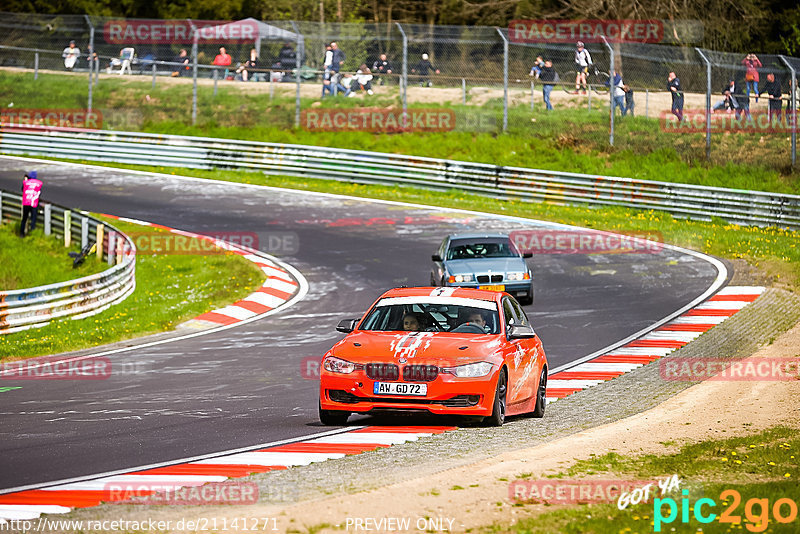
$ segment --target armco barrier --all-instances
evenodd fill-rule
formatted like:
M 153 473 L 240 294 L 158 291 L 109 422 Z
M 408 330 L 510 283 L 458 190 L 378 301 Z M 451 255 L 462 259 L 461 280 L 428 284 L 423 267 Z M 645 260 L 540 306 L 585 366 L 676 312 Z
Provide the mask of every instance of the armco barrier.
M 127 298 L 135 288 L 135 246 L 127 236 L 115 228 L 82 212 L 74 211 L 48 203 L 40 203 L 39 209 L 45 233 L 60 236 L 67 242 L 79 243 L 83 247 L 93 242 L 100 243 L 100 257 L 111 266 L 103 272 L 77 279 L 38 287 L 9 291 L 0 291 L 0 334 L 6 334 L 34 327 L 43 326 L 52 320 L 68 316 L 76 319 L 97 313 Z M 8 219 L 20 220 L 22 195 L 0 190 L 0 221 Z
M 540 170 L 440 159 L 330 148 L 196 137 L 28 126 L 13 126 L 0 129 L 0 152 L 7 154 L 54 155 L 65 158 L 203 169 L 245 169 L 274 174 L 367 183 L 411 185 L 442 190 L 457 189 L 499 198 L 571 204 L 625 207 L 665 211 L 681 217 L 706 219 L 717 217 L 736 224 L 800 228 L 800 196 L 673 183 Z

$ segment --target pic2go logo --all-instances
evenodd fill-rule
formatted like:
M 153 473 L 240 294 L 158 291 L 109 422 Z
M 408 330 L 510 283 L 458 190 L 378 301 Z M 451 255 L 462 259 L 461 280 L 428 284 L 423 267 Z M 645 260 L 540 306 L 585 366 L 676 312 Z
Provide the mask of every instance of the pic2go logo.
M 791 498 L 782 498 L 775 501 L 770 509 L 770 500 L 766 498 L 751 498 L 744 504 L 744 514 L 748 522 L 744 525 L 749 532 L 763 532 L 767 529 L 770 519 L 770 512 L 774 520 L 778 523 L 786 524 L 792 522 L 797 518 L 798 510 L 797 504 Z M 690 507 L 689 490 L 683 489 L 680 507 L 673 498 L 655 498 L 653 502 L 654 513 L 653 517 L 654 532 L 661 532 L 663 524 L 672 524 L 677 518 L 679 511 L 681 515 L 681 523 L 688 524 L 690 520 Z M 728 506 L 719 516 L 719 523 L 741 524 L 741 515 L 733 515 L 743 500 L 738 490 L 729 489 L 721 492 L 719 498 L 723 505 Z M 693 509 L 694 519 L 703 524 L 712 523 L 718 516 L 711 511 L 718 505 L 712 498 L 702 498 L 694 502 Z M 665 507 L 669 510 L 665 517 Z M 729 505 L 727 499 L 732 499 Z

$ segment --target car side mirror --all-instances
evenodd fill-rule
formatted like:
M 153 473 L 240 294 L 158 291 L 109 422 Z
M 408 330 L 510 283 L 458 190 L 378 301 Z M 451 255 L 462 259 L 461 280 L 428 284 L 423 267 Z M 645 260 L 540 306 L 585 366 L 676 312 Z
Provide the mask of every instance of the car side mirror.
M 438 254 L 433 254 L 431 257 L 432 261 L 437 262 L 441 262 L 442 260 L 441 256 Z
M 531 258 L 533 257 L 533 253 L 531 252 L 526 252 L 522 254 L 522 257 L 525 259 Z
M 358 319 L 342 319 L 338 324 L 336 328 L 337 332 L 348 333 L 352 332 L 355 328 Z
M 507 339 L 523 339 L 532 338 L 536 336 L 534 329 L 529 325 L 508 325 L 507 330 Z

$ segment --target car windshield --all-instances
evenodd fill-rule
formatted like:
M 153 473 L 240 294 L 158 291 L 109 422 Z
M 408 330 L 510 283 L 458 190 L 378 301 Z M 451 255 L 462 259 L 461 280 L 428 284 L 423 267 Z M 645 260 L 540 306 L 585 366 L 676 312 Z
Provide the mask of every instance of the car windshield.
M 412 331 L 449 332 L 471 334 L 498 334 L 500 330 L 499 316 L 495 302 L 466 299 L 443 298 L 437 302 L 427 301 L 420 297 L 397 297 L 381 299 L 360 325 L 360 330 L 379 331 Z
M 450 243 L 447 253 L 447 260 L 514 257 L 519 255 L 508 239 L 500 239 L 467 240 L 455 240 Z

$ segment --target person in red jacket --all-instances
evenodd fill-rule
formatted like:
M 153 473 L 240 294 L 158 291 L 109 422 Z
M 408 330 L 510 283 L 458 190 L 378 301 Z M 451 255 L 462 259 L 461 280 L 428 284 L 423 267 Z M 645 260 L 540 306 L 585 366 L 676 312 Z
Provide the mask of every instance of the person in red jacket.
M 758 69 L 762 67 L 762 63 L 755 54 L 750 53 L 741 62 L 746 68 L 745 78 L 747 98 L 749 99 L 751 88 L 751 86 L 755 95 L 755 102 L 758 102 L 759 90 L 758 91 L 759 73 Z
M 37 171 L 34 170 L 24 175 L 22 190 L 23 194 L 22 203 L 22 219 L 20 229 L 20 237 L 24 237 L 27 232 L 27 223 L 29 216 L 31 220 L 31 232 L 35 229 L 37 218 L 39 199 L 41 193 L 42 183 L 37 176 Z
M 225 47 L 220 47 L 219 53 L 215 58 L 212 64 L 216 66 L 225 67 L 230 67 L 232 63 L 232 58 L 226 51 Z M 229 74 L 229 70 L 230 69 L 226 68 L 223 75 L 223 79 L 227 78 Z

